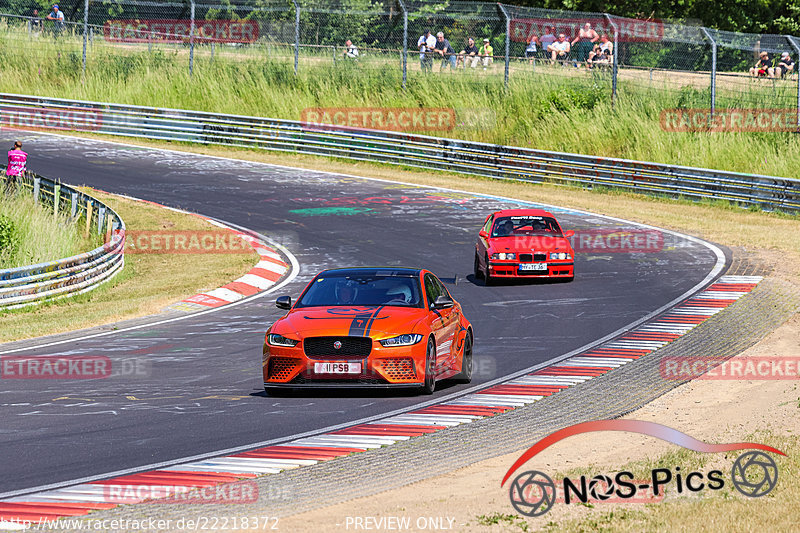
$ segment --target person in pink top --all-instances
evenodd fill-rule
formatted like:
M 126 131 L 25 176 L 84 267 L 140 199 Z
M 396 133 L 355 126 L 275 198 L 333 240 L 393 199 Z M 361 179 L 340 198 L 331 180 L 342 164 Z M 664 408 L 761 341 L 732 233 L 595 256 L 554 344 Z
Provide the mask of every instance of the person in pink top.
M 7 181 L 6 185 L 10 189 L 13 187 L 17 180 L 26 170 L 27 156 L 28 154 L 22 150 L 22 143 L 19 141 L 15 141 L 13 149 L 8 152 L 8 163 L 6 171 Z

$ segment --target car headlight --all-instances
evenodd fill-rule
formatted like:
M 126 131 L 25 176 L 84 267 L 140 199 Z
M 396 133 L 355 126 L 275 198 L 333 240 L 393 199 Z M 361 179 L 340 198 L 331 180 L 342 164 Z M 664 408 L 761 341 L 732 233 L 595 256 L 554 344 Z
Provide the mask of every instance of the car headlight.
M 278 334 L 269 334 L 267 340 L 268 344 L 273 346 L 292 347 L 296 346 L 299 342 L 299 340 L 290 339 Z
M 550 260 L 564 260 L 571 259 L 571 254 L 562 252 L 560 253 L 552 252 L 554 253 L 550 253 Z
M 495 253 L 491 255 L 492 259 L 501 260 L 513 260 L 517 257 L 515 253 L 504 253 L 500 252 L 502 253 Z
M 424 335 L 418 334 L 404 334 L 395 337 L 379 341 L 382 346 L 387 347 L 391 347 L 410 346 L 415 344 L 421 341 Z

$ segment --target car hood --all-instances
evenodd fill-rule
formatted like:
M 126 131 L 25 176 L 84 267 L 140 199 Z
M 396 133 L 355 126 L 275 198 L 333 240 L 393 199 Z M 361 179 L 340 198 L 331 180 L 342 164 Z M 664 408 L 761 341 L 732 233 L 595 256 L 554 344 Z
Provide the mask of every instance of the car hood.
M 499 237 L 493 238 L 489 241 L 490 253 L 499 252 L 514 252 L 521 253 L 530 252 L 534 250 L 538 252 L 571 252 L 572 250 L 569 240 L 563 237 L 539 236 L 511 236 L 507 237 Z
M 313 336 L 369 336 L 377 338 L 386 338 L 402 334 L 415 332 L 414 327 L 427 314 L 424 308 L 416 308 L 389 306 L 362 306 L 352 307 L 335 306 L 333 307 L 318 307 L 294 309 L 273 325 L 269 332 L 297 338 L 303 338 Z

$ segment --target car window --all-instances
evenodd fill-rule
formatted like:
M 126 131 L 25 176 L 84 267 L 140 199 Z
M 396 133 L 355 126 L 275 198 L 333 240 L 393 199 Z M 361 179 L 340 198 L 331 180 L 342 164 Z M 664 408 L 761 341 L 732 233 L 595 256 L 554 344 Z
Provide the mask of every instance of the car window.
M 491 216 L 490 216 L 482 229 L 488 233 L 490 232 L 490 227 L 491 229 L 493 218 L 495 217 Z
M 444 295 L 452 299 L 452 297 L 447 289 L 442 282 L 438 278 L 434 277 L 434 280 L 439 290 L 439 295 Z
M 500 217 L 496 219 L 493 225 L 491 236 L 494 237 L 513 236 L 528 235 L 543 235 L 562 236 L 562 231 L 555 219 L 551 217 L 541 216 L 511 216 L 507 217 Z
M 441 290 L 434 277 L 430 274 L 425 274 L 425 287 L 426 293 L 428 300 L 429 305 L 435 302 L 436 298 L 441 294 Z
M 409 275 L 383 275 L 379 272 L 375 273 L 354 273 L 340 272 L 321 275 L 312 282 L 296 304 L 297 307 L 334 306 L 389 306 L 422 307 L 418 277 Z

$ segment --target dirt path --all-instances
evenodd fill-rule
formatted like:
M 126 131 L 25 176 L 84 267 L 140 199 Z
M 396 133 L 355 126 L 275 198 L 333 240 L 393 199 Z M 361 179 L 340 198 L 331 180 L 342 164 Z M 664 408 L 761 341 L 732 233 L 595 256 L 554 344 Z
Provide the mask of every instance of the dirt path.
M 494 525 L 481 525 L 477 517 L 513 514 L 506 489 L 500 487 L 500 480 L 513 462 L 530 443 L 521 443 L 520 452 L 483 461 L 445 475 L 394 490 L 297 515 L 281 520 L 280 529 L 286 531 L 332 532 L 366 530 L 368 525 L 375 531 L 389 531 L 392 524 L 403 524 L 402 519 L 410 519 L 410 531 L 432 530 L 434 523 L 462 532 L 505 531 L 523 531 L 518 524 L 502 521 Z M 778 435 L 796 435 L 800 430 L 797 381 L 724 381 L 696 380 L 678 388 L 624 418 L 666 424 L 707 442 L 735 442 L 744 440 L 755 431 L 768 430 Z M 654 458 L 676 447 L 663 441 L 641 435 L 627 434 L 623 438 L 610 434 L 596 433 L 576 436 L 560 442 L 539 454 L 531 465 L 549 473 L 587 466 L 586 458 L 590 458 L 596 472 L 612 472 L 628 462 Z M 773 356 L 800 357 L 800 316 L 796 316 L 760 343 L 739 356 Z M 608 511 L 601 504 L 591 511 L 581 506 L 556 505 L 545 517 L 529 521 L 529 526 L 541 527 L 547 524 L 584 516 L 589 512 Z M 621 507 L 645 507 L 629 504 Z

